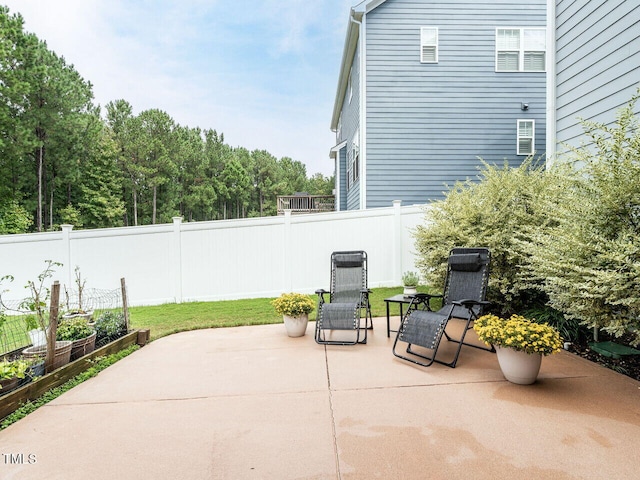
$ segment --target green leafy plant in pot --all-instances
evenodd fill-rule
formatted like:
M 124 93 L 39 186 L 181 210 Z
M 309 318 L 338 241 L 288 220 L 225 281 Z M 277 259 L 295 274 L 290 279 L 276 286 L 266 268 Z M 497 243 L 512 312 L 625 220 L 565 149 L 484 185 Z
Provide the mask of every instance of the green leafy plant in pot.
M 95 350 L 96 333 L 95 329 L 88 324 L 86 319 L 81 317 L 76 317 L 71 319 L 61 321 L 58 326 L 56 333 L 56 339 L 60 341 L 72 341 L 71 360 L 74 360 Z
M 416 287 L 419 285 L 419 278 L 418 274 L 412 271 L 406 271 L 402 276 L 402 280 L 404 288 L 404 295 L 407 296 L 414 295 L 418 292 Z
M 10 360 L 6 359 L 0 360 L 0 395 L 17 387 L 22 379 L 27 377 L 33 362 L 22 358 L 19 358 L 14 360 Z

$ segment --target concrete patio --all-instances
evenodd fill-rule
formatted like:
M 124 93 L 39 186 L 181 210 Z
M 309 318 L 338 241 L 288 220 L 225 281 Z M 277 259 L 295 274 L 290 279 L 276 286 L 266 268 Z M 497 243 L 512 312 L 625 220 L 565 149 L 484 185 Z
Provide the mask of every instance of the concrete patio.
M 640 443 L 640 383 L 565 352 L 544 358 L 538 383 L 522 387 L 504 381 L 494 354 L 465 347 L 455 370 L 439 365 L 424 369 L 397 359 L 391 353 L 393 338 L 387 338 L 385 318 L 377 318 L 367 345 L 324 348 L 314 343 L 312 322 L 305 337 L 287 338 L 282 324 L 184 332 L 155 341 L 0 433 L 0 479 L 368 479 L 372 478 L 445 479 L 625 479 L 640 478 L 638 450 Z

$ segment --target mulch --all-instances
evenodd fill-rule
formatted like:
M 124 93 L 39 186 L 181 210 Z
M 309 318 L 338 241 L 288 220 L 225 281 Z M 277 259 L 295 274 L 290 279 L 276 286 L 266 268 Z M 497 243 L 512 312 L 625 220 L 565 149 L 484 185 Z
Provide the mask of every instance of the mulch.
M 572 343 L 567 350 L 588 360 L 599 364 L 636 380 L 640 381 L 640 355 L 626 355 L 622 356 L 618 359 L 607 357 L 591 349 L 587 339 L 582 339 L 577 342 Z M 631 344 L 631 336 L 624 336 L 620 338 L 611 338 L 606 335 L 600 334 L 598 341 L 612 341 L 618 344 L 633 347 Z M 635 348 L 640 350 L 640 346 Z

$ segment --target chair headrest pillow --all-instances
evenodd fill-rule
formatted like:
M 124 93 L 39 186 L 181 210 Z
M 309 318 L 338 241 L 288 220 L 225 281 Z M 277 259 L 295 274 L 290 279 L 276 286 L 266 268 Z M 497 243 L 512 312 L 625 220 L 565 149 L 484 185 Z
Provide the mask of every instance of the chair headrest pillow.
M 451 270 L 457 271 L 461 271 L 474 272 L 479 270 L 483 264 L 479 253 L 470 253 L 468 254 L 453 254 L 449 256 L 449 263 Z
M 336 267 L 362 267 L 364 262 L 362 254 L 340 254 L 334 256 L 334 262 Z

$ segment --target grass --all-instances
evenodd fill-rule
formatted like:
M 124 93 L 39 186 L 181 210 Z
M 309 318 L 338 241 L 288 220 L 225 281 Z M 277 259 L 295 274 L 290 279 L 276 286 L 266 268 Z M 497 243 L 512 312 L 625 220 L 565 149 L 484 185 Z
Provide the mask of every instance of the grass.
M 130 307 L 131 326 L 135 329 L 151 329 L 151 340 L 178 332 L 198 329 L 282 323 L 282 317 L 276 314 L 271 303 L 272 298 L 250 299 L 208 302 L 190 302 L 178 304 L 167 304 L 156 306 Z M 402 287 L 375 288 L 370 296 L 370 303 L 372 307 L 372 316 L 377 317 L 386 316 L 385 298 L 402 293 Z M 310 320 L 316 320 L 316 310 L 310 314 Z M 420 287 L 419 291 L 424 292 L 428 291 L 424 287 Z

